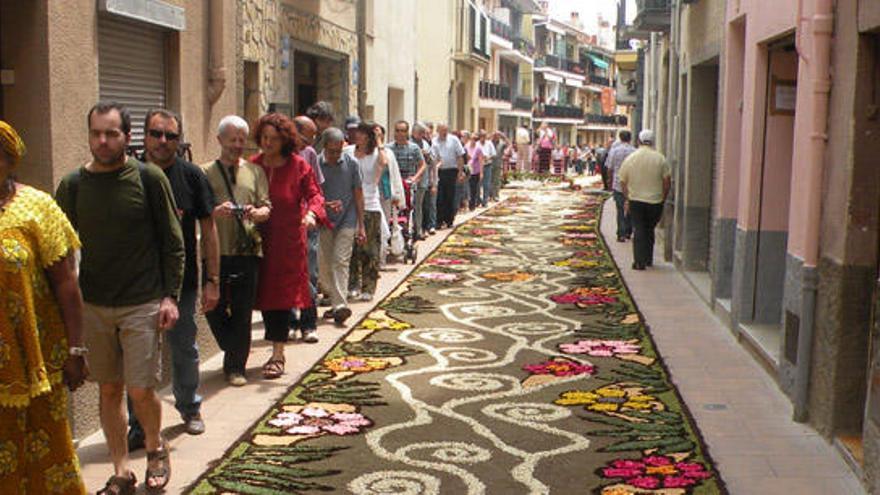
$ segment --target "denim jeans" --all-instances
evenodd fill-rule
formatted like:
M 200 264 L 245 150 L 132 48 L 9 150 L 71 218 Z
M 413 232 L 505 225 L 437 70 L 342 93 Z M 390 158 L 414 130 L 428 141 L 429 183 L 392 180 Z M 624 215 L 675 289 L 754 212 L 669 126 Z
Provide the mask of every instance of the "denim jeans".
M 196 288 L 182 290 L 178 304 L 179 317 L 175 326 L 166 333 L 167 340 L 170 347 L 172 363 L 172 386 L 175 399 L 175 407 L 183 417 L 199 414 L 202 398 L 197 392 L 199 381 L 199 352 L 196 340 L 197 328 L 194 317 L 197 295 Z M 143 430 L 134 412 L 131 401 L 128 399 L 129 421 L 129 426 L 133 434 L 143 435 Z
M 437 193 L 432 191 L 431 187 L 429 187 L 424 195 L 423 201 L 424 221 L 424 230 L 436 229 L 437 225 Z
M 624 204 L 625 198 L 622 192 L 618 191 L 614 191 L 613 196 L 616 207 L 617 217 L 617 227 L 616 234 L 617 238 L 629 238 L 632 234 L 632 228 L 630 216 L 625 210 Z
M 492 187 L 493 167 L 490 165 L 484 167 L 483 173 L 482 186 L 482 194 L 481 203 L 483 207 L 487 206 L 489 201 L 492 197 Z

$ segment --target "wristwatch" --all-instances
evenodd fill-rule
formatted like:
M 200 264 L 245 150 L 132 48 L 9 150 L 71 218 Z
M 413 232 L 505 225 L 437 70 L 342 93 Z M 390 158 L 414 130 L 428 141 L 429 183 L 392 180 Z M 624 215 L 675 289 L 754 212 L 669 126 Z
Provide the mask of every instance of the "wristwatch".
M 219 276 L 208 276 L 206 279 L 207 282 L 210 282 L 214 284 L 219 286 L 220 278 Z
M 76 357 L 83 357 L 87 355 L 89 351 L 87 347 L 81 346 L 70 346 L 69 349 L 69 355 Z

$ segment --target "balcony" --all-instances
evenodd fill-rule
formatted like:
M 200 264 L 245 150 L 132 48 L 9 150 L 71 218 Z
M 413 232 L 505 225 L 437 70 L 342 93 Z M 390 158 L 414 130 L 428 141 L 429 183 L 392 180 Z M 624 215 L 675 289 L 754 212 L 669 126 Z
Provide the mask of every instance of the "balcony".
M 552 105 L 542 105 L 539 109 L 535 116 L 547 118 L 556 118 L 582 120 L 584 115 L 583 110 L 579 107 L 574 106 Z
M 562 70 L 563 68 L 562 60 L 558 57 L 554 55 L 550 54 L 546 54 L 536 59 L 536 67 L 547 67 Z
M 584 116 L 587 123 L 591 124 L 610 125 L 623 127 L 628 125 L 628 118 L 624 115 L 608 115 L 589 113 Z
M 563 66 L 566 71 L 580 75 L 584 75 L 584 69 L 583 65 L 578 62 L 571 60 L 564 60 Z
M 535 46 L 531 41 L 521 37 L 516 37 L 513 39 L 514 49 L 518 51 L 524 55 L 530 58 L 534 58 L 536 53 Z
M 513 99 L 513 109 L 527 111 L 529 112 L 532 111 L 533 104 L 533 100 L 529 97 L 518 96 Z
M 496 83 L 489 81 L 481 80 L 479 84 L 479 97 L 483 99 L 511 102 L 511 90 L 509 86 Z
M 590 83 L 601 86 L 611 86 L 610 79 L 600 76 L 591 73 L 588 77 Z
M 652 32 L 668 32 L 671 25 L 671 6 L 672 0 L 636 0 L 637 13 L 632 25 L 636 30 Z
M 491 23 L 491 32 L 495 35 L 509 41 L 514 41 L 513 28 L 509 25 L 493 17 L 490 17 Z

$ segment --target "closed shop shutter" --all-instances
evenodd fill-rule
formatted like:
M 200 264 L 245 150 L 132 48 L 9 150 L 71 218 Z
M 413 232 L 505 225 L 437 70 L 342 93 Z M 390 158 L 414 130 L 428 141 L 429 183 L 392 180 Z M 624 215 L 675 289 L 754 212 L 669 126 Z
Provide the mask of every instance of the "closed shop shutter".
M 131 145 L 140 148 L 143 144 L 143 124 L 147 111 L 152 108 L 166 108 L 166 64 L 165 49 L 166 31 L 143 23 L 132 22 L 107 16 L 99 16 L 98 27 L 99 96 L 101 100 L 111 100 L 121 103 L 130 111 L 132 123 L 132 134 Z

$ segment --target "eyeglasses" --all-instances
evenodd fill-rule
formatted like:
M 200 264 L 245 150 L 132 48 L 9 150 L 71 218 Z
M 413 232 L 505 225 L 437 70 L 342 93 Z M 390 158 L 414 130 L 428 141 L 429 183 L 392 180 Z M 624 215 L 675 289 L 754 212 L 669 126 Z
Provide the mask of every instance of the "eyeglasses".
M 174 141 L 179 139 L 180 135 L 179 133 L 175 133 L 168 131 L 163 131 L 155 129 L 150 129 L 147 133 L 151 138 L 159 139 L 164 136 L 167 141 Z

